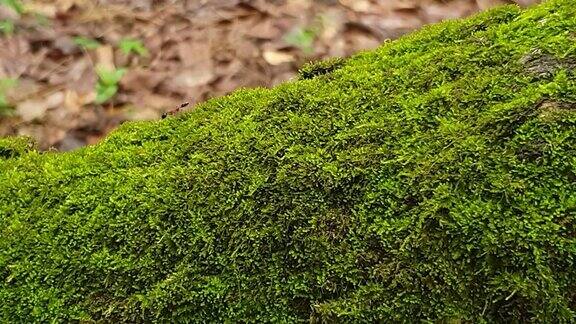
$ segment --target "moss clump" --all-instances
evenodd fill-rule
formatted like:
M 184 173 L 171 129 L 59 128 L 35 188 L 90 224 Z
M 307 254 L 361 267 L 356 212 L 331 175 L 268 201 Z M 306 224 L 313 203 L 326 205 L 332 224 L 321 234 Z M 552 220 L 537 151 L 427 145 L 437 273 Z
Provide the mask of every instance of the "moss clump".
M 332 58 L 321 61 L 313 62 L 308 63 L 301 67 L 299 71 L 299 75 L 300 79 L 311 79 L 315 77 L 320 75 L 324 75 L 332 72 L 340 68 L 344 65 L 345 61 L 344 59 L 335 57 L 337 58 Z
M 25 154 L 26 153 L 37 149 L 37 144 L 31 137 L 24 137 L 6 138 L 0 138 L 0 159 L 5 159 L 14 158 Z
M 576 289 L 576 73 L 569 63 L 575 59 L 576 10 L 571 0 L 555 0 L 526 11 L 507 6 L 466 20 L 436 25 L 347 60 L 327 78 L 304 79 L 271 89 L 245 90 L 207 102 L 191 112 L 152 123 L 127 123 L 98 145 L 66 154 L 31 152 L 0 161 L 0 316 L 2 322 L 91 321 L 129 322 L 322 321 L 408 321 L 423 320 L 487 322 L 533 321 L 570 323 L 576 319 Z M 560 65 L 539 73 L 526 57 L 538 50 L 547 64 Z

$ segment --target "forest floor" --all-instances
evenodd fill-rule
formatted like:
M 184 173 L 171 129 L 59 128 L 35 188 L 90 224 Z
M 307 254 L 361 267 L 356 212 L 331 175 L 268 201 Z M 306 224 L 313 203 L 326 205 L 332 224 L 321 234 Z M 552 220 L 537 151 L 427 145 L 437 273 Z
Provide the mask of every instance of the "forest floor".
M 423 25 L 466 16 L 508 1 L 502 0 L 278 0 L 274 1 L 208 0 L 0 0 L 0 135 L 28 135 L 37 139 L 41 149 L 69 150 L 96 142 L 124 121 L 159 119 L 162 113 L 189 101 L 191 109 L 198 102 L 228 93 L 240 87 L 273 86 L 294 77 L 299 67 L 307 61 L 336 56 L 345 57 L 361 50 L 374 48 L 388 39 L 394 39 Z M 539 1 L 535 0 L 516 0 L 518 4 L 525 6 Z

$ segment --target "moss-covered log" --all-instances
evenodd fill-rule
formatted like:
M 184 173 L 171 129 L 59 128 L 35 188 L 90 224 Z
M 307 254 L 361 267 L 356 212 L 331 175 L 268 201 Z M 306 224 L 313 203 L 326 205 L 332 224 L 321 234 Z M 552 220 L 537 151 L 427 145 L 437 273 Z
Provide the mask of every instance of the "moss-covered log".
M 243 90 L 202 104 L 192 111 L 157 122 L 127 123 L 99 144 L 70 153 L 36 152 L 26 140 L 0 142 L 0 322 L 75 320 L 192 322 L 255 321 L 414 321 L 418 319 L 469 321 L 576 321 L 576 7 L 572 0 L 553 0 L 527 11 L 507 6 L 462 21 L 441 23 L 345 60 L 334 60 L 304 67 L 301 79 L 270 89 Z

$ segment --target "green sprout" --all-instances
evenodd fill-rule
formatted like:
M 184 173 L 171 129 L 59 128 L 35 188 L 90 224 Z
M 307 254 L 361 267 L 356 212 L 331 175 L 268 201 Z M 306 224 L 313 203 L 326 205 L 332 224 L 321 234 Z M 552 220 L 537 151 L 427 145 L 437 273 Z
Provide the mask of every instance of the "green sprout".
M 122 68 L 118 69 L 108 70 L 102 67 L 97 67 L 96 72 L 98 76 L 98 82 L 96 86 L 96 90 L 97 96 L 95 100 L 96 103 L 101 104 L 107 101 L 113 97 L 117 93 L 118 89 L 118 84 L 125 73 L 126 69 Z
M 0 32 L 4 34 L 5 35 L 9 36 L 13 34 L 15 29 L 15 26 L 13 22 L 9 20 L 0 20 Z
M 0 4 L 4 5 L 8 7 L 14 11 L 19 14 L 23 14 L 25 10 L 22 4 L 19 0 L 0 0 Z
M 90 50 L 99 48 L 102 44 L 99 42 L 97 40 L 81 36 L 78 36 L 73 38 L 74 43 L 82 48 L 86 50 Z
M 50 18 L 40 13 L 34 13 L 33 15 L 35 19 L 35 20 L 39 25 L 44 27 L 48 27 L 52 25 L 52 20 L 51 22 Z
M 314 42 L 316 38 L 317 32 L 314 28 L 304 28 L 298 27 L 290 32 L 284 36 L 284 41 L 289 44 L 297 47 L 301 49 L 304 53 L 308 55 L 313 53 L 313 48 Z
M 5 116 L 10 115 L 11 111 L 13 107 L 12 106 L 9 102 L 7 98 L 7 94 L 8 90 L 16 86 L 18 82 L 17 79 L 9 78 L 0 78 L 0 116 Z
M 149 54 L 147 49 L 144 44 L 140 40 L 127 38 L 126 39 L 122 39 L 119 43 L 119 47 L 122 52 L 126 55 L 128 55 L 132 53 L 139 56 L 145 57 Z

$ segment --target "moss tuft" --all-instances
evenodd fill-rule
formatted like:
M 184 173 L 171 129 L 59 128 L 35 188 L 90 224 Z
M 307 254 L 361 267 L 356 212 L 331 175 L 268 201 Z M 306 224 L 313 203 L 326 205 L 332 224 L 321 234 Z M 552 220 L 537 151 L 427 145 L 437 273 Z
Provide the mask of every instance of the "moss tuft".
M 311 79 L 318 76 L 328 74 L 340 68 L 344 65 L 345 61 L 344 59 L 335 57 L 337 58 L 332 58 L 321 61 L 312 62 L 308 63 L 301 67 L 299 71 L 299 75 L 300 79 Z
M 0 138 L 0 159 L 5 159 L 14 158 L 25 154 L 26 153 L 37 149 L 37 145 L 35 141 L 30 137 L 15 137 L 13 138 Z
M 574 39 L 576 8 L 571 0 L 552 0 L 525 11 L 511 5 L 466 19 L 435 25 L 346 60 L 306 66 L 300 80 L 269 89 L 242 90 L 204 103 L 192 111 L 156 122 L 126 123 L 99 144 L 64 154 L 27 152 L 2 139 L 0 148 L 11 148 L 0 161 L 0 322 L 96 321 L 109 322 L 411 322 L 415 321 L 494 322 L 575 322 L 576 312 L 576 86 Z M 330 77 L 313 77 L 328 72 Z

